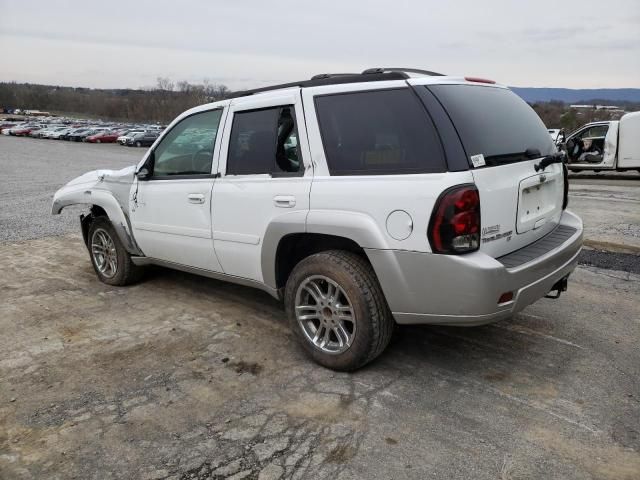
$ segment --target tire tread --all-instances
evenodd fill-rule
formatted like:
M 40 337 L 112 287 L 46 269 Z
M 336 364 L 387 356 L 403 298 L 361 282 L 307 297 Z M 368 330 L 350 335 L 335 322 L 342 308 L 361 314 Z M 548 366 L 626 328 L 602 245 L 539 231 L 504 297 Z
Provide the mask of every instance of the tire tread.
M 94 264 L 90 246 L 88 248 L 91 261 L 98 278 L 104 283 L 116 286 L 126 286 L 138 282 L 143 275 L 144 269 L 134 264 L 131 259 L 131 255 L 127 252 L 108 217 L 104 216 L 96 216 L 89 229 L 88 241 L 90 242 L 93 235 L 93 231 L 97 228 L 100 227 L 108 231 L 114 242 L 119 254 L 119 270 L 114 277 L 108 279 L 101 276 Z
M 300 261 L 289 278 L 294 276 L 296 269 L 301 268 L 312 262 L 334 265 L 348 274 L 363 297 L 367 310 L 372 333 L 371 338 L 365 352 L 347 365 L 330 367 L 338 370 L 351 371 L 358 369 L 370 362 L 380 355 L 388 345 L 394 332 L 395 323 L 373 268 L 366 259 L 355 253 L 344 250 L 329 250 L 311 255 Z M 287 288 L 289 298 L 293 297 L 293 286 L 288 283 Z M 292 318 L 292 326 L 296 328 L 296 319 Z M 293 312 L 292 308 L 287 303 L 287 310 Z

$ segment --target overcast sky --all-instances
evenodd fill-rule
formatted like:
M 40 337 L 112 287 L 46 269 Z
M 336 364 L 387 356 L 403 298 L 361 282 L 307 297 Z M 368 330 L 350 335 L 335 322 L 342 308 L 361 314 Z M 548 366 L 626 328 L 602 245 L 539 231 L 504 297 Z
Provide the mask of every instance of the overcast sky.
M 313 1 L 247 0 L 127 0 L 79 1 L 27 0 L 0 0 L 0 80 L 92 87 L 139 87 L 155 85 L 157 76 L 200 83 L 204 78 L 236 89 L 307 78 L 317 73 L 355 71 L 374 66 L 397 66 L 423 68 L 450 74 L 484 76 L 513 86 L 588 88 L 611 87 L 640 87 L 640 0 L 535 0 L 460 0 L 452 1 L 404 0 L 317 0 Z

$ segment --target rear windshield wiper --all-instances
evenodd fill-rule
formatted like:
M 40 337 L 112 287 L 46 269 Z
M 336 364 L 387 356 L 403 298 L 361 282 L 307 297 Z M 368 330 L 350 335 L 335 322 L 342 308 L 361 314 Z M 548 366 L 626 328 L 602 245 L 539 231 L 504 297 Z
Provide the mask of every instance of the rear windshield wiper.
M 485 161 L 490 165 L 500 165 L 539 158 L 542 156 L 540 150 L 536 148 L 528 148 L 523 152 L 518 152 L 486 156 Z M 543 157 L 534 167 L 537 172 L 544 169 L 548 166 L 554 163 L 562 163 L 564 158 L 564 152 L 559 152 Z
M 552 164 L 557 163 L 563 163 L 565 155 L 563 150 L 550 155 L 546 156 L 540 160 L 540 162 L 534 166 L 536 172 L 540 171 L 544 171 L 546 167 Z

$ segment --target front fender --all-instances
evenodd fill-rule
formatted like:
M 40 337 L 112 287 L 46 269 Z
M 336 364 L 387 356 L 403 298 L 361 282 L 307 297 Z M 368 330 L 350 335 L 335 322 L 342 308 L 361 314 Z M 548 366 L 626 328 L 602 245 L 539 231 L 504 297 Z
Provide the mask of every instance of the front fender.
M 128 192 L 129 187 L 121 182 L 105 182 L 105 176 L 110 173 L 102 171 L 90 172 L 75 179 L 57 191 L 54 195 L 52 206 L 52 214 L 57 215 L 66 207 L 72 205 L 93 205 L 101 207 L 108 216 L 126 250 L 133 255 L 144 255 L 134 240 L 127 210 L 128 208 L 127 202 L 128 196 L 123 194 L 124 189 Z

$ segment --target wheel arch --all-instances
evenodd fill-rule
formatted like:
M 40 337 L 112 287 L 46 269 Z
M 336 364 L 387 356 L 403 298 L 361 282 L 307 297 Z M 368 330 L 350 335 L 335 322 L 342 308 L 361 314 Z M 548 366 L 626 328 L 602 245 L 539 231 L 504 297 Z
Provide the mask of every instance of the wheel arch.
M 314 233 L 296 233 L 287 235 L 281 239 L 277 249 L 273 269 L 275 277 L 275 287 L 279 289 L 284 287 L 291 272 L 296 265 L 303 259 L 311 255 L 325 251 L 334 250 L 342 250 L 351 252 L 356 254 L 368 261 L 368 259 L 364 249 L 353 240 L 349 238 L 334 235 Z
M 369 261 L 366 251 L 367 248 L 382 249 L 389 248 L 384 236 L 370 216 L 364 214 L 345 211 L 295 211 L 279 218 L 268 226 L 262 245 L 261 262 L 263 282 L 273 289 L 283 288 L 292 269 L 302 258 L 322 251 L 338 249 L 356 253 Z
M 128 253 L 138 256 L 142 256 L 143 254 L 134 239 L 130 222 L 128 216 L 114 196 L 106 190 L 90 189 L 86 190 L 58 191 L 55 196 L 52 208 L 52 214 L 59 214 L 65 207 L 73 205 L 90 205 L 90 215 L 81 215 L 81 227 L 85 245 L 88 241 L 88 232 L 93 219 L 99 216 L 106 216 L 112 224 L 118 236 Z

